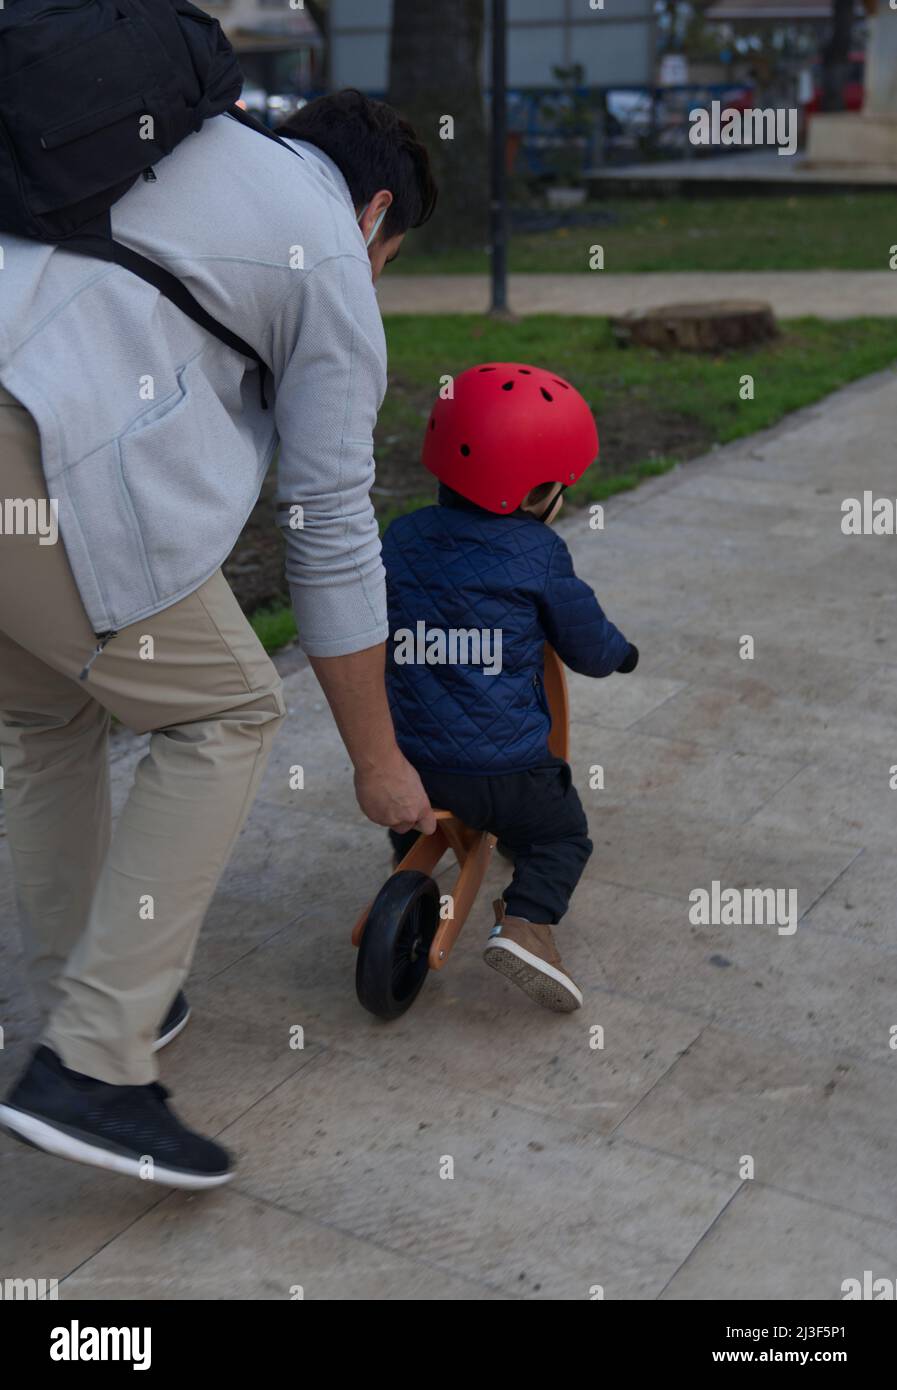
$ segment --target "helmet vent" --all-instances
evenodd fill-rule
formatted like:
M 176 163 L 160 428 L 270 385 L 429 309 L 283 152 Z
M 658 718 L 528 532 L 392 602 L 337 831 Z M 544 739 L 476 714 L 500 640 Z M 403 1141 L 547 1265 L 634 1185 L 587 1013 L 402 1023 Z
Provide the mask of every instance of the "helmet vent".
M 553 396 L 543 387 L 539 389 L 541 389 L 541 393 L 545 400 L 549 402 L 553 402 Z
M 436 425 L 435 418 L 431 418 L 429 427 L 431 431 L 435 429 Z
M 491 366 L 480 367 L 479 370 L 480 373 L 487 372 L 491 372 L 496 370 L 496 368 Z
M 469 444 L 462 444 L 460 447 L 460 451 L 463 457 L 468 457 L 471 452 Z
M 557 379 L 554 379 L 555 384 L 561 387 L 566 390 L 570 389 L 567 383 L 564 382 Z
M 529 369 L 523 368 L 519 368 L 520 375 L 521 374 L 531 375 L 532 373 Z
M 514 381 L 509 381 L 504 383 L 503 384 L 502 389 L 506 391 L 511 391 L 514 387 Z

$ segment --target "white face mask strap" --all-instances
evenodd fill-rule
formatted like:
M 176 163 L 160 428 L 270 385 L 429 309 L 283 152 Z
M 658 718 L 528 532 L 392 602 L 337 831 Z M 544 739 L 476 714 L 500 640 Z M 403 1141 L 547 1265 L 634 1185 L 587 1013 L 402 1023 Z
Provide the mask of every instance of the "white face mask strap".
M 388 208 L 384 208 L 377 218 L 375 222 L 374 226 L 365 243 L 366 249 L 369 249 L 377 234 L 385 218 Z M 360 224 L 371 203 L 367 203 L 359 215 L 357 220 L 360 226 Z

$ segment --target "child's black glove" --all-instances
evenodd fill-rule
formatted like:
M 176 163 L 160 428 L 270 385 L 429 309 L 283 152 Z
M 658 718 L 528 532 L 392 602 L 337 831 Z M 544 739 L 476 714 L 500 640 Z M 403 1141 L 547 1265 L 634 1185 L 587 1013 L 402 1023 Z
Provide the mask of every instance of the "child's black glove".
M 632 672 L 638 664 L 639 656 L 639 652 L 636 646 L 629 644 L 626 656 L 621 664 L 617 668 L 618 673 L 627 674 Z

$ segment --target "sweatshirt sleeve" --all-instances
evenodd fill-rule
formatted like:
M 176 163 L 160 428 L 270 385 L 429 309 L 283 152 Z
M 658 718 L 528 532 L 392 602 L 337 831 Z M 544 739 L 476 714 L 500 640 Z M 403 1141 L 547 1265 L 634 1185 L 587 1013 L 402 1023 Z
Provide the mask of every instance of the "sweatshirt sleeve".
M 568 548 L 559 536 L 555 536 L 549 562 L 548 574 L 540 607 L 541 622 L 547 639 L 563 662 L 572 670 L 593 677 L 604 677 L 614 673 L 625 660 L 629 651 L 629 642 L 605 615 L 592 589 L 576 575 Z
M 286 321 L 274 346 L 276 388 L 275 421 L 280 441 L 276 513 L 286 541 L 286 571 L 302 649 L 311 656 L 345 655 L 378 644 L 387 638 L 385 584 L 378 529 L 369 493 L 374 479 L 373 430 L 386 389 L 386 343 L 368 261 L 357 256 L 339 255 L 318 264 L 303 281 L 297 320 Z

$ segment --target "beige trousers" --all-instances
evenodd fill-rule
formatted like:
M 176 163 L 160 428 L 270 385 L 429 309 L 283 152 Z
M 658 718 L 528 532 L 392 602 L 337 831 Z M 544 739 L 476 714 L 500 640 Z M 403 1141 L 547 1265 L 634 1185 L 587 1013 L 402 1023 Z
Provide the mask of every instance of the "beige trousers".
M 204 915 L 257 790 L 277 727 L 285 713 L 280 680 L 220 571 L 186 599 L 119 632 L 96 659 L 86 680 L 78 679 L 97 642 L 82 606 L 61 539 L 53 546 L 0 525 L 0 760 L 4 776 L 3 798 L 27 967 L 47 1022 L 42 1038 L 71 1069 L 114 1084 L 146 1084 L 157 1076 L 152 1047 L 157 1030 L 187 972 Z M 38 434 L 31 415 L 0 388 L 0 498 L 46 498 Z M 153 733 L 121 815 L 111 832 L 106 739 L 112 714 L 132 731 Z

